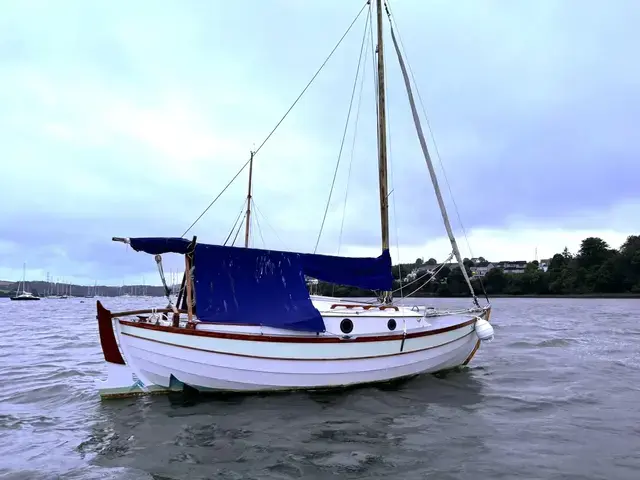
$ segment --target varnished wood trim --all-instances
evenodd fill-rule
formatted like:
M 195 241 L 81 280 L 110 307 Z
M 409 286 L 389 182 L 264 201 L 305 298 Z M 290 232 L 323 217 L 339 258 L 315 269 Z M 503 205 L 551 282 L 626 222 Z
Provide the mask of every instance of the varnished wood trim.
M 384 305 L 380 306 L 374 305 L 350 304 L 331 304 L 330 311 L 338 307 L 343 307 L 349 310 L 355 308 L 361 308 L 367 311 L 371 309 L 377 308 L 382 311 L 389 309 L 394 309 L 395 311 L 399 311 L 399 307 L 391 305 Z
M 390 357 L 420 352 L 444 346 L 465 338 L 475 333 L 472 331 L 453 340 L 437 345 L 409 351 L 400 351 L 396 353 L 372 356 L 353 357 L 345 358 L 301 358 L 279 357 L 269 357 L 235 353 L 222 351 L 212 350 L 166 342 L 123 332 L 122 334 L 129 337 L 175 347 L 204 352 L 211 353 L 256 359 L 267 360 L 292 361 L 346 361 L 359 360 Z
M 109 314 L 111 318 L 115 318 L 125 316 L 131 316 L 144 314 L 161 313 L 171 313 L 175 311 L 171 308 L 163 308 L 159 309 L 146 309 L 118 312 L 113 313 L 106 309 L 105 309 Z M 181 313 L 187 313 L 187 311 L 179 309 L 178 312 Z
M 480 346 L 481 342 L 482 341 L 478 340 L 474 348 L 471 353 L 463 363 L 463 365 L 467 365 L 472 359 L 476 353 Z
M 97 304 L 97 316 L 100 341 L 105 361 L 116 364 L 124 365 L 126 364 L 122 356 L 118 347 L 113 329 L 112 318 L 111 312 L 102 306 L 101 302 L 98 299 Z
M 249 334 L 226 332 L 217 332 L 194 329 L 178 328 L 174 327 L 140 323 L 119 319 L 120 324 L 136 328 L 140 328 L 170 333 L 236 340 L 281 343 L 338 343 L 347 342 L 351 343 L 368 342 L 375 342 L 416 338 L 444 333 L 468 326 L 473 325 L 476 321 L 476 317 L 461 323 L 442 328 L 404 334 L 391 334 L 371 336 L 365 336 L 355 337 L 351 339 L 344 339 L 338 336 L 297 336 Z

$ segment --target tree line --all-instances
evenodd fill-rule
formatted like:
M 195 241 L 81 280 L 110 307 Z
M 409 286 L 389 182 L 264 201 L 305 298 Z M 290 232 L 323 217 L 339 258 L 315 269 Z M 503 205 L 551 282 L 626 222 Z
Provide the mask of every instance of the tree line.
M 466 258 L 463 263 L 477 295 L 486 290 L 488 295 L 559 295 L 640 294 L 640 235 L 633 235 L 628 237 L 619 249 L 611 248 L 602 238 L 590 237 L 583 240 L 577 253 L 570 253 L 567 248 L 553 256 L 545 272 L 536 261 L 527 262 L 524 273 L 505 273 L 501 268 L 493 268 L 482 277 L 473 275 L 474 267 L 487 267 L 490 263 L 481 256 L 477 264 Z M 458 266 L 438 265 L 437 261 L 432 258 L 425 262 L 418 258 L 413 264 L 393 265 L 394 289 L 403 289 L 395 295 L 428 296 L 466 296 L 470 294 L 462 272 Z M 355 296 L 371 297 L 372 291 L 320 282 L 312 288 L 312 293 L 342 297 Z M 419 272 L 415 281 L 404 281 L 407 275 L 418 268 Z M 428 270 L 435 271 L 435 275 L 429 274 Z

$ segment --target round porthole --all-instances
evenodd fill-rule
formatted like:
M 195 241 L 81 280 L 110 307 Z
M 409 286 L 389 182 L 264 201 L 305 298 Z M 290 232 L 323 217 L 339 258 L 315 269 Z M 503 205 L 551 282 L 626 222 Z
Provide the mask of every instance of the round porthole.
M 340 324 L 340 328 L 343 333 L 348 334 L 352 332 L 353 330 L 353 323 L 351 319 L 346 318 L 342 320 Z
M 397 324 L 395 319 L 389 319 L 387 325 L 389 330 L 392 331 L 396 329 Z

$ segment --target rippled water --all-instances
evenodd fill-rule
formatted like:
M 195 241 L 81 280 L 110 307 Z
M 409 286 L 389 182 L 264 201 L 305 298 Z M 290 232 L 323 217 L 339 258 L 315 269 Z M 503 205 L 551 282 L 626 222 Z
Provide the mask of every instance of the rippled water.
M 97 334 L 94 300 L 69 299 L 22 303 L 0 300 L 0 317 L 3 325 L 0 346 L 0 478 L 129 479 L 265 479 L 314 478 L 480 479 L 490 478 L 639 480 L 640 472 L 640 300 L 495 299 L 493 317 L 497 340 L 481 349 L 469 368 L 440 377 L 429 375 L 398 385 L 381 388 L 362 388 L 339 393 L 212 397 L 176 395 L 119 400 L 100 401 L 93 382 L 105 374 Z M 107 299 L 107 305 L 115 309 L 142 306 L 141 300 Z M 433 304 L 456 304 L 440 299 Z

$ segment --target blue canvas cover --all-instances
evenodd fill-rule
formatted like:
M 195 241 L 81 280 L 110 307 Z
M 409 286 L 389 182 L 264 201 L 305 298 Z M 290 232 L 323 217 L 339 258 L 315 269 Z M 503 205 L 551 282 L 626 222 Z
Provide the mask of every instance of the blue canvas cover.
M 378 258 L 354 258 L 203 244 L 196 244 L 194 258 L 195 299 L 198 318 L 205 322 L 248 323 L 287 329 L 316 332 L 323 332 L 325 328 L 321 315 L 311 302 L 305 280 L 305 275 L 329 282 L 355 286 L 367 289 L 390 290 L 392 286 L 391 259 L 387 249 Z M 153 254 L 172 253 L 186 253 L 190 242 L 184 239 L 172 238 L 133 238 L 129 241 L 135 250 Z
M 378 258 L 364 258 L 344 257 L 314 254 L 300 254 L 303 270 L 305 275 L 324 281 L 332 283 L 354 286 L 365 289 L 378 290 L 391 290 L 393 281 L 391 268 L 392 264 L 389 251 L 385 250 Z
M 194 259 L 195 263 L 195 295 L 198 318 L 202 321 L 234 323 L 248 323 L 295 330 L 321 332 L 325 330 L 323 319 L 312 303 L 304 280 L 301 264 L 298 255 L 280 252 L 199 244 L 196 248 Z

